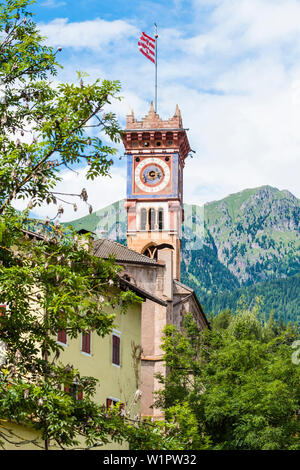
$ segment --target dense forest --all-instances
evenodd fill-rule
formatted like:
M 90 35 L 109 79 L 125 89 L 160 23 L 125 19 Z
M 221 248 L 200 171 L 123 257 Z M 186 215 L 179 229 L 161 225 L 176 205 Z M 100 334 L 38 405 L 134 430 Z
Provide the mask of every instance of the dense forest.
M 264 312 L 267 318 L 273 311 L 276 322 L 281 320 L 285 323 L 290 322 L 300 324 L 300 301 L 299 297 L 300 289 L 300 274 L 287 278 L 258 283 L 253 285 L 241 287 L 234 290 L 212 295 L 208 295 L 202 294 L 201 301 L 206 313 L 209 315 L 213 314 L 215 315 L 228 308 L 235 312 L 241 300 L 250 308 L 255 298 L 258 297 L 262 298 Z

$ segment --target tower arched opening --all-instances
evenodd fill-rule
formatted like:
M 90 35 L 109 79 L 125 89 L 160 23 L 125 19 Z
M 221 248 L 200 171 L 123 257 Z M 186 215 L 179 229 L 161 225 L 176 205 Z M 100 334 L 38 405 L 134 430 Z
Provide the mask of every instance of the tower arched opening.
M 174 250 L 174 247 L 170 244 L 165 243 L 158 245 L 154 244 L 150 244 L 146 246 L 142 252 L 142 254 L 143 254 L 151 258 L 156 260 L 159 259 L 159 251 L 163 249 L 168 248 Z

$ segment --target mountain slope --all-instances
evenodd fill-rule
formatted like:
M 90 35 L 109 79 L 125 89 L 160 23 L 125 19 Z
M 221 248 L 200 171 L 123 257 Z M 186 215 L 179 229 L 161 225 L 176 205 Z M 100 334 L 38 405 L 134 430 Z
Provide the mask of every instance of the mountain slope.
M 268 317 L 273 311 L 275 320 L 281 320 L 285 323 L 291 322 L 300 324 L 300 274 L 286 278 L 266 281 L 251 285 L 238 288 L 232 291 L 228 291 L 213 295 L 203 295 L 201 301 L 205 306 L 206 315 L 212 313 L 216 315 L 226 308 L 236 311 L 239 303 L 242 299 L 248 306 L 253 305 L 255 297 L 260 297 L 263 302 L 263 313 Z
M 267 280 L 291 276 L 300 272 L 300 201 L 287 191 L 283 191 L 267 186 L 246 190 L 229 196 L 220 201 L 209 203 L 204 206 L 203 222 L 198 216 L 197 224 L 204 223 L 203 247 L 192 251 L 185 248 L 187 244 L 183 237 L 183 258 L 182 275 L 185 283 L 190 276 L 198 280 L 198 288 L 210 293 L 214 293 Z M 209 275 L 203 279 L 207 267 Z
M 236 290 L 237 296 L 241 288 L 261 284 L 269 294 L 271 287 L 267 289 L 265 282 L 293 277 L 300 273 L 300 201 L 288 191 L 281 191 L 268 185 L 258 188 L 248 189 L 229 196 L 221 200 L 208 203 L 201 207 L 184 204 L 185 218 L 183 226 L 181 280 L 195 289 L 201 302 L 208 308 L 226 307 L 226 302 L 230 302 L 229 294 Z M 97 237 L 108 237 L 126 245 L 126 214 L 123 201 L 119 201 L 90 215 L 71 222 L 76 230 L 84 229 L 93 231 Z M 279 292 L 280 297 L 287 295 L 287 289 L 280 289 L 285 284 L 272 283 L 273 289 Z M 294 318 L 298 313 L 300 293 L 292 306 Z M 260 287 L 249 289 L 251 295 L 261 291 Z M 215 304 L 211 296 L 217 296 Z
M 97 238 L 103 237 L 113 239 L 119 242 L 126 242 L 127 219 L 124 204 L 124 200 L 116 201 L 116 202 L 89 215 L 63 224 L 64 226 L 72 225 L 75 230 L 78 231 L 82 229 L 93 232 Z
M 230 196 L 216 203 L 207 204 L 205 208 L 207 228 L 212 236 L 218 252 L 218 259 L 229 268 L 242 284 L 247 284 L 261 280 L 292 275 L 299 271 L 300 264 L 299 251 L 300 207 L 300 201 L 287 191 L 282 191 L 266 186 L 252 190 L 246 190 Z

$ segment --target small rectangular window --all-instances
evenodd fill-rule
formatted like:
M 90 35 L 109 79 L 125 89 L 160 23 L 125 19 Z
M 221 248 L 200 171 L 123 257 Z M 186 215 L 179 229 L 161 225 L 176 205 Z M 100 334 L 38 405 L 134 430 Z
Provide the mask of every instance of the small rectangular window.
M 0 304 L 0 316 L 4 314 L 5 314 L 6 309 L 6 305 L 4 304 Z
M 57 342 L 61 343 L 65 345 L 67 344 L 67 334 L 65 329 L 61 329 L 59 330 L 58 331 L 57 338 Z M 59 317 L 60 320 L 63 319 L 64 311 L 62 310 L 60 310 Z
M 111 408 L 111 407 L 113 404 L 113 400 L 108 398 L 106 400 L 106 407 L 107 409 Z
M 83 332 L 82 335 L 82 352 L 89 354 L 91 353 L 91 333 L 90 331 L 88 332 Z
M 119 402 L 121 401 L 120 400 L 111 398 L 107 398 L 106 401 L 106 408 L 109 409 L 113 406 L 114 406 L 119 403 L 120 403 L 120 409 L 123 409 L 124 408 L 124 404 Z
M 0 304 L 0 317 L 5 315 L 6 309 L 6 305 L 4 304 Z
M 116 365 L 120 366 L 120 337 L 114 334 L 112 336 L 112 362 L 115 366 Z
M 66 393 L 73 397 L 74 400 L 82 400 L 83 398 L 83 393 L 82 389 L 79 388 L 77 384 L 73 383 L 71 386 L 65 385 L 64 388 L 65 393 Z
M 67 335 L 66 330 L 59 330 L 57 336 L 57 341 L 63 344 L 67 344 Z

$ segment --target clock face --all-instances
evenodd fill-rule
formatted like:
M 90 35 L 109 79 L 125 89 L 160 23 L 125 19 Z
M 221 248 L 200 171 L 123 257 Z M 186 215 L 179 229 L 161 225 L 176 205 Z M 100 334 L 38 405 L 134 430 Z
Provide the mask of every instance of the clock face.
M 135 168 L 135 182 L 139 189 L 145 192 L 152 193 L 156 193 L 162 191 L 168 184 L 170 180 L 170 170 L 168 164 L 164 161 L 157 158 L 152 157 L 143 159 Z

